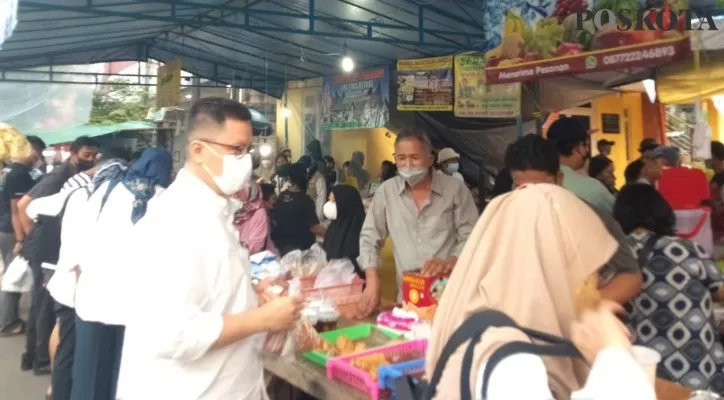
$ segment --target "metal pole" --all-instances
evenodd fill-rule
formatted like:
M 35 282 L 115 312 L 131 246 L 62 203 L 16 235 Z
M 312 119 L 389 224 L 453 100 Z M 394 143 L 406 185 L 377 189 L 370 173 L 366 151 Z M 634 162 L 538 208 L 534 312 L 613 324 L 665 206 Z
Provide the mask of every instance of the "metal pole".
M 534 102 L 535 110 L 534 114 L 536 119 L 536 135 L 543 135 L 543 122 L 544 124 L 541 108 L 540 110 L 541 98 L 541 87 L 539 81 L 535 81 L 534 86 Z
M 283 114 L 284 122 L 284 131 L 285 143 L 285 147 L 289 147 L 289 132 L 288 128 L 289 128 L 288 124 L 289 114 L 287 110 L 288 110 L 288 93 L 285 87 L 284 98 L 284 109 L 282 113 Z

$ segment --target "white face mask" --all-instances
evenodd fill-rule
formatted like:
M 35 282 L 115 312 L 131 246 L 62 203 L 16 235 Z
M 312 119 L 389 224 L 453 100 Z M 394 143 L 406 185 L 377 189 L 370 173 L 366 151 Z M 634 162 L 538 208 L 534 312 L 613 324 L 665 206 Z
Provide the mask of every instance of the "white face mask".
M 410 186 L 414 186 L 423 180 L 426 175 L 428 171 L 428 168 L 422 167 L 402 167 L 398 169 L 398 173 Z
M 334 220 L 337 218 L 337 208 L 336 203 L 327 201 L 329 202 L 324 203 L 323 210 L 324 215 L 327 219 Z
M 246 154 L 242 156 L 232 155 L 225 155 L 221 156 L 205 143 L 203 144 L 215 155 L 222 159 L 222 170 L 221 175 L 215 176 L 206 165 L 203 165 L 204 169 L 211 175 L 215 183 L 222 192 L 227 195 L 232 195 L 241 190 L 243 186 L 249 182 L 252 174 L 253 164 L 251 154 Z

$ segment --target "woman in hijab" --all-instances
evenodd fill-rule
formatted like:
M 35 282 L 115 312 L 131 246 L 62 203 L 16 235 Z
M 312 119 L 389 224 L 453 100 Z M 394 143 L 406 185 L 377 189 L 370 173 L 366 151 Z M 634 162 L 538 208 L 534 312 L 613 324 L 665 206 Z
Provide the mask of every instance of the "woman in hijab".
M 275 185 L 277 193 L 280 193 L 287 190 L 288 186 L 289 170 L 291 164 L 283 151 L 276 157 L 275 164 L 275 173 L 272 179 L 272 183 Z
M 354 187 L 347 185 L 337 185 L 332 188 L 329 196 L 329 200 L 324 206 L 324 216 L 331 221 L 328 227 L 324 239 L 324 247 L 328 260 L 347 259 L 351 261 L 355 268 L 355 272 L 364 280 L 364 273 L 359 267 L 356 260 L 359 255 L 359 237 L 366 215 L 360 194 Z
M 323 156 L 322 151 L 321 145 L 320 141 L 315 139 L 310 142 L 307 146 L 307 150 L 318 170 L 322 175 L 326 177 L 327 172 L 327 165 L 326 161 Z
M 252 182 L 245 188 L 235 196 L 242 204 L 241 209 L 235 213 L 234 225 L 239 232 L 239 237 L 241 244 L 247 248 L 249 254 L 255 254 L 265 250 L 268 250 L 276 253 L 276 249 L 270 239 L 269 219 L 265 205 L 261 188 L 259 184 Z
M 360 151 L 355 151 L 352 156 L 347 174 L 348 180 L 347 184 L 350 184 L 358 189 L 363 197 L 367 197 L 369 190 L 370 179 L 367 171 L 364 167 L 365 155 Z M 355 178 L 351 180 L 348 178 Z
M 88 210 L 97 216 L 91 225 L 86 244 L 87 251 L 79 262 L 79 275 L 75 298 L 77 318 L 76 329 L 76 347 L 73 374 L 72 399 L 112 400 L 116 398 L 116 387 L 119 371 L 125 324 L 127 320 L 127 301 L 135 279 L 143 279 L 137 276 L 129 276 L 129 264 L 126 259 L 132 251 L 131 246 L 135 225 L 139 223 L 165 187 L 170 185 L 173 161 L 171 154 L 163 148 L 149 148 L 124 172 L 121 163 L 106 164 L 97 172 L 93 180 L 94 190 L 88 201 Z
M 596 298 L 597 271 L 614 253 L 618 245 L 599 218 L 588 206 L 567 190 L 551 183 L 525 186 L 494 199 L 487 207 L 473 230 L 448 282 L 436 313 L 426 361 L 428 378 L 437 364 L 443 348 L 455 330 L 473 313 L 486 309 L 502 311 L 523 327 L 570 339 L 576 331 L 573 327 L 582 299 Z M 582 360 L 567 358 L 543 358 L 529 354 L 515 354 L 502 359 L 490 377 L 486 400 L 525 399 L 537 400 L 578 398 L 597 399 L 655 399 L 652 386 L 641 368 L 632 357 L 624 327 L 616 321 L 620 346 L 608 348 L 586 358 L 591 363 L 596 360 L 588 385 L 579 392 L 587 378 L 589 369 Z M 482 376 L 491 353 L 506 342 L 531 340 L 521 332 L 510 328 L 489 328 L 475 347 L 470 380 L 475 399 L 482 399 Z M 435 399 L 460 400 L 461 361 L 467 345 L 463 345 L 451 357 L 444 368 Z
M 324 221 L 323 207 L 327 198 L 327 190 L 326 179 L 319 169 L 316 163 L 310 155 L 304 155 L 299 159 L 299 164 L 304 165 L 307 171 L 308 183 L 306 192 L 315 203 L 315 211 L 319 221 Z

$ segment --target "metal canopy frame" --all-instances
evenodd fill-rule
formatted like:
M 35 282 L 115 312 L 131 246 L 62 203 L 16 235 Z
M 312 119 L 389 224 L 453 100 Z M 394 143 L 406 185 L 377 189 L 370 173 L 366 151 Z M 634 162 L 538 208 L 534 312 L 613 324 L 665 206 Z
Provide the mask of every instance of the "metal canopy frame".
M 354 58 L 358 68 L 393 64 L 396 59 L 433 56 L 473 50 L 485 50 L 492 46 L 483 25 L 484 0 L 289 0 L 24 0 L 19 3 L 19 23 L 13 35 L 0 49 L 0 72 L 37 67 L 117 61 L 143 61 L 154 59 L 164 62 L 180 57 L 184 69 L 192 74 L 227 85 L 257 89 L 279 98 L 287 81 L 340 73 L 339 60 L 344 54 Z M 7 75 L 0 73 L 0 81 Z

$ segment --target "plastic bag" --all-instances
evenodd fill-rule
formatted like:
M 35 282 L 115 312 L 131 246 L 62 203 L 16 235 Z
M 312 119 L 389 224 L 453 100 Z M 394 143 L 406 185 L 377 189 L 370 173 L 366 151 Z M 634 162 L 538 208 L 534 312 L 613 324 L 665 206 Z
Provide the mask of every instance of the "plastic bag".
M 301 266 L 302 264 L 303 252 L 299 250 L 293 250 L 281 258 L 280 263 L 281 267 L 289 271 L 294 278 L 302 277 L 305 275 L 301 275 Z
M 303 253 L 302 264 L 302 270 L 304 274 L 303 276 L 313 276 L 318 274 L 325 267 L 327 263 L 326 254 L 324 250 L 318 244 L 314 244 L 310 249 Z
M 317 310 L 309 305 L 302 312 L 302 316 L 298 322 L 296 328 L 288 334 L 282 351 L 281 356 L 288 359 L 296 358 L 297 355 L 310 351 L 317 347 L 321 342 L 321 338 L 314 327 L 317 321 Z M 289 282 L 289 295 L 293 296 L 301 294 L 301 282 L 297 277 Z
M 33 281 L 33 277 L 26 259 L 21 256 L 17 256 L 6 268 L 2 281 L 1 290 L 7 292 L 13 292 L 26 293 L 32 291 Z
M 257 285 L 256 290 L 260 298 L 259 306 L 260 306 L 271 300 L 284 296 L 288 294 L 288 287 L 282 285 L 278 282 L 274 282 L 266 280 Z M 276 354 L 280 354 L 287 338 L 287 332 L 272 332 L 267 335 L 264 345 L 264 351 L 267 353 Z
M 268 251 L 264 251 L 250 256 L 251 272 L 252 277 L 262 280 L 275 280 L 285 278 L 289 270 L 282 265 L 277 259 L 276 255 Z
M 314 284 L 314 288 L 323 288 L 327 287 L 351 284 L 357 276 L 355 272 L 354 266 L 350 260 L 345 258 L 332 260 L 318 274 Z

